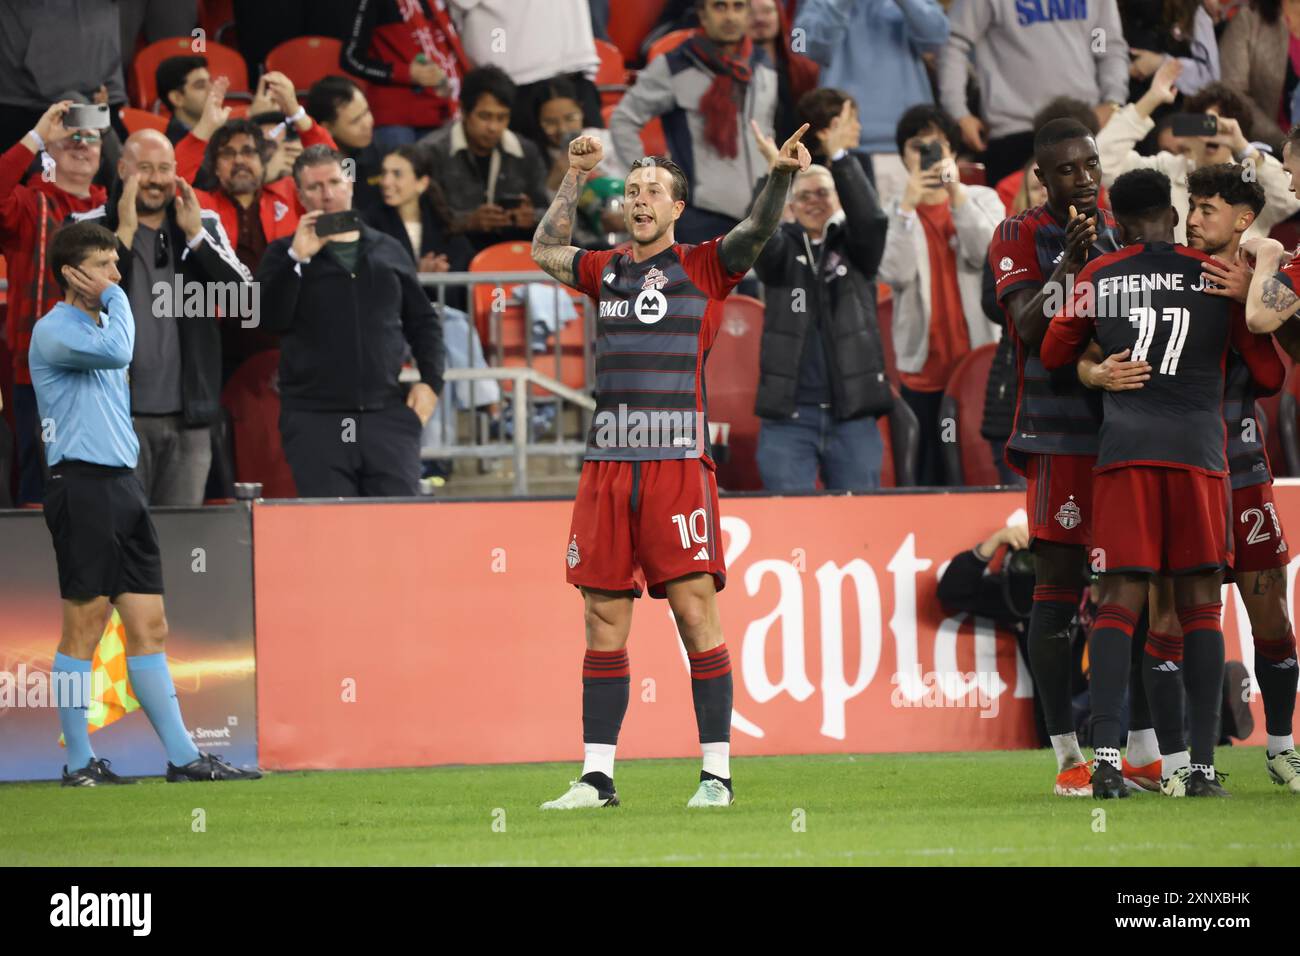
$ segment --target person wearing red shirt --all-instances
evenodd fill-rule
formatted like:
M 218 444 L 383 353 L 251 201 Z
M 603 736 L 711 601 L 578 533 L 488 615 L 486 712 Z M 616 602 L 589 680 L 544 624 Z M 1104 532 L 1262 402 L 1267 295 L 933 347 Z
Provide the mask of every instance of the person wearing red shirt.
M 13 361 L 14 387 L 13 399 L 19 469 L 17 504 L 39 504 L 43 498 L 43 473 L 39 416 L 27 358 L 34 323 L 64 297 L 50 270 L 46 253 L 49 241 L 65 220 L 93 212 L 107 201 L 105 188 L 91 184 L 100 164 L 101 139 L 97 131 L 66 128 L 62 119 L 73 101 L 67 99 L 49 107 L 31 132 L 0 156 L 0 251 L 6 262 L 9 287 L 8 297 L 7 344 Z M 52 161 L 41 172 L 21 182 L 36 156 L 45 152 Z

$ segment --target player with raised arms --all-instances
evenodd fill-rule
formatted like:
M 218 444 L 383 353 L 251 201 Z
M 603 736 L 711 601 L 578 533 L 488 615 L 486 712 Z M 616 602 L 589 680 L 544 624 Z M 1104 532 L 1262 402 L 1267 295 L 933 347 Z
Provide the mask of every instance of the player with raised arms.
M 587 252 L 570 244 L 575 212 L 584 180 L 603 158 L 600 141 L 584 135 L 570 144 L 568 172 L 533 237 L 532 258 L 552 277 L 589 295 L 599 306 L 595 355 L 597 400 L 567 542 L 567 580 L 583 592 L 586 647 L 582 670 L 584 769 L 568 791 L 541 809 L 594 808 L 619 804 L 613 780 L 615 748 L 629 700 L 630 672 L 627 650 L 634 600 L 646 587 L 652 597 L 667 598 L 687 654 L 703 764 L 699 784 L 687 807 L 728 806 L 735 800 L 728 758 L 733 694 L 730 658 L 723 636 L 715 594 L 726 584 L 714 464 L 709 454 L 703 366 L 722 319 L 723 300 L 743 277 L 778 226 L 793 175 L 811 162 L 801 141 L 806 123 L 779 148 L 755 127 L 753 132 L 769 162 L 769 178 L 748 216 L 724 236 L 692 247 L 675 242 L 674 225 L 686 206 L 688 181 L 680 167 L 662 155 L 635 160 L 625 182 L 624 212 L 631 241 L 612 250 Z

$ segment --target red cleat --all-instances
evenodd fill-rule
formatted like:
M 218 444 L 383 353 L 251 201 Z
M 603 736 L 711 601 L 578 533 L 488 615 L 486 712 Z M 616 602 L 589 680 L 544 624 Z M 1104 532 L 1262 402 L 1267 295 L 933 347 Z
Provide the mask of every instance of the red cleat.
M 1138 789 L 1155 793 L 1161 792 L 1162 768 L 1162 763 L 1160 759 L 1142 766 L 1134 766 L 1125 758 L 1122 762 L 1122 771 L 1125 782 L 1131 789 Z
M 1057 774 L 1054 790 L 1055 795 L 1067 797 L 1093 797 L 1091 778 L 1093 761 L 1088 761 L 1062 770 Z

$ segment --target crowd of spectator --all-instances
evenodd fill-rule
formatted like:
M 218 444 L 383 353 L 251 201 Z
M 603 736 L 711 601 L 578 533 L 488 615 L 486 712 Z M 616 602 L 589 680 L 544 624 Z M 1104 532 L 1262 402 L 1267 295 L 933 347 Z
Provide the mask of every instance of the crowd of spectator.
M 1127 170 L 1149 166 L 1169 175 L 1178 208 L 1187 206 L 1186 176 L 1199 167 L 1233 161 L 1255 170 L 1267 200 L 1250 233 L 1265 235 L 1300 212 L 1281 158 L 1286 133 L 1300 118 L 1300 0 L 1117 0 L 1100 4 L 1035 0 L 666 0 L 623 92 L 596 87 L 599 51 L 626 5 L 594 0 L 234 0 L 232 44 L 243 54 L 252 83 L 242 102 L 203 47 L 199 0 L 0 0 L 0 249 L 8 276 L 5 341 L 12 366 L 0 372 L 0 393 L 12 416 L 16 503 L 42 500 L 41 430 L 25 360 L 32 327 L 60 296 L 42 253 L 62 223 L 96 218 L 118 236 L 122 277 L 139 327 L 130 377 L 144 484 L 154 504 L 192 504 L 230 492 L 216 423 L 222 387 L 249 358 L 279 348 L 286 448 L 300 492 L 404 493 L 411 488 L 413 421 L 400 415 L 371 417 L 348 461 L 326 455 L 328 428 L 315 413 L 371 413 L 367 403 L 397 404 L 395 370 L 371 368 L 376 354 L 326 354 L 317 308 L 338 310 L 343 276 L 368 283 L 384 315 L 358 316 L 389 352 L 439 385 L 442 368 L 485 364 L 463 288 L 409 298 L 415 273 L 465 272 L 473 255 L 500 242 L 529 240 L 567 168 L 567 144 L 578 135 L 599 136 L 605 152 L 574 237 L 580 247 L 606 247 L 627 238 L 618 204 L 624 172 L 656 129 L 689 182 L 689 202 L 675 229 L 678 242 L 700 242 L 725 232 L 746 215 L 775 147 L 803 123 L 814 164 L 793 182 L 785 223 L 763 253 L 746 288 L 766 303 L 755 410 L 762 423 L 756 463 L 765 488 L 776 491 L 878 487 L 885 448 L 876 421 L 902 403 L 919 423 L 917 485 L 957 484 L 946 468 L 940 402 L 954 370 L 971 351 L 997 341 L 982 429 L 1000 476 L 1016 381 L 1001 310 L 992 299 L 987 246 L 1003 218 L 1044 202 L 1031 153 L 1035 130 L 1065 116 L 1094 130 L 1105 186 Z M 251 326 L 226 312 L 178 320 L 155 309 L 156 283 L 252 283 L 257 276 L 264 320 Z M 197 36 L 190 52 L 162 59 L 153 75 L 164 131 L 129 131 L 124 115 L 130 62 L 149 42 Z M 302 86 L 264 63 L 276 45 L 306 33 L 335 37 L 341 49 L 335 73 Z M 354 208 L 361 219 L 344 237 L 322 246 L 304 222 Z M 108 103 L 113 123 L 102 130 L 64 125 L 68 102 Z M 502 394 L 490 383 L 455 401 L 497 419 Z M 1172 118 L 1186 113 L 1214 115 L 1215 132 L 1191 137 Z M 424 444 L 438 441 L 429 395 L 407 401 L 424 427 Z M 0 506 L 9 502 L 11 465 L 0 433 Z M 311 376 L 356 379 L 347 400 Z M 290 294 L 290 277 L 319 284 L 302 302 Z M 891 328 L 881 330 L 877 299 L 890 296 Z M 646 60 L 649 45 L 668 36 L 681 42 Z M 391 468 L 370 461 L 373 454 L 402 456 Z

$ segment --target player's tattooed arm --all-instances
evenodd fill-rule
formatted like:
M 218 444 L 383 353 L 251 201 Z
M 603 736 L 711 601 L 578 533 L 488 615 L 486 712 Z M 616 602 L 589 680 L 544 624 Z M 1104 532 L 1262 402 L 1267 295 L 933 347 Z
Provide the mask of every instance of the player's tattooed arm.
M 1242 243 L 1240 254 L 1255 257 L 1255 270 L 1251 280 L 1246 302 L 1246 319 L 1248 328 L 1255 333 L 1273 332 L 1295 313 L 1300 304 L 1300 299 L 1277 274 L 1284 254 L 1283 246 L 1275 240 L 1257 237 Z
M 734 274 L 747 272 L 756 260 L 767 242 L 780 224 L 793 171 L 777 169 L 769 175 L 763 190 L 755 200 L 749 215 L 725 235 L 719 247 L 719 255 L 724 267 Z
M 571 166 L 564 178 L 551 205 L 538 224 L 532 241 L 531 252 L 533 260 L 546 272 L 559 281 L 571 286 L 576 282 L 572 267 L 574 256 L 578 250 L 571 242 L 578 197 L 586 172 Z
M 760 152 L 769 162 L 769 175 L 764 188 L 755 201 L 748 216 L 724 236 L 719 246 L 719 257 L 724 267 L 734 274 L 748 271 L 780 223 L 791 181 L 794 175 L 811 164 L 811 156 L 800 140 L 809 127 L 805 122 L 779 149 L 770 137 L 766 136 L 756 122 L 751 119 L 751 130 Z

